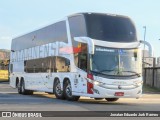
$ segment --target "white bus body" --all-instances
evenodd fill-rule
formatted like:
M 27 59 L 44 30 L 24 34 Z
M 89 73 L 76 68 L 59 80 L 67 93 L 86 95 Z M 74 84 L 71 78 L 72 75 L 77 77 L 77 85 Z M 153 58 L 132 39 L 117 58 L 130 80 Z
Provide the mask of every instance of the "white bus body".
M 140 42 L 137 39 L 135 27 L 131 20 L 127 17 L 116 15 L 93 13 L 80 13 L 67 17 L 63 20 L 51 25 L 16 38 L 12 40 L 10 64 L 10 85 L 15 88 L 18 87 L 18 92 L 21 94 L 31 94 L 35 91 L 42 91 L 52 93 L 54 93 L 58 99 L 78 100 L 80 96 L 92 97 L 97 99 L 104 98 L 109 101 L 115 101 L 119 98 L 139 98 L 142 93 L 142 74 Z

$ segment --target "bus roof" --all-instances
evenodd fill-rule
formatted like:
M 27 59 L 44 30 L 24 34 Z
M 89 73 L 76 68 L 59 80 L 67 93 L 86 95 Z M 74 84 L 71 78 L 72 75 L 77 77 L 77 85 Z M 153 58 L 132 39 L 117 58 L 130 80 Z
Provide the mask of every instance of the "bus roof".
M 66 17 L 71 17 L 79 15 L 85 15 L 89 14 L 100 15 L 113 16 L 121 17 L 126 18 L 130 18 L 128 16 L 115 14 L 108 13 L 104 13 L 90 12 L 85 12 L 81 13 L 76 13 L 68 16 Z
M 26 49 L 37 46 L 43 45 L 49 43 L 56 42 L 54 41 L 67 42 L 65 43 L 69 42 L 67 40 L 63 40 L 59 39 L 60 40 L 54 40 L 53 38 L 54 34 L 53 36 L 54 31 L 53 31 L 55 28 L 55 24 L 61 22 L 65 21 L 67 19 L 62 19 L 64 20 L 61 20 L 57 22 L 52 24 L 39 29 L 23 35 L 15 38 L 13 39 L 12 40 L 11 51 L 21 50 Z M 102 13 L 84 12 L 86 13 L 78 13 L 67 16 L 67 18 L 73 17 L 74 16 L 81 15 L 86 16 L 90 14 L 95 15 L 101 15 L 120 17 L 125 18 L 129 18 L 126 16 L 118 15 L 114 14 Z M 61 30 L 63 30 L 62 28 Z

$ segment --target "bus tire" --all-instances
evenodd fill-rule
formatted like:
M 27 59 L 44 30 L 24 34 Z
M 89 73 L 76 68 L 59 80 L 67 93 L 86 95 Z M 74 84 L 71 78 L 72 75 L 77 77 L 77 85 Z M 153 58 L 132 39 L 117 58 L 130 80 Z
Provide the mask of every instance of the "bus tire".
M 21 94 L 26 95 L 32 95 L 33 93 L 34 92 L 30 90 L 26 90 L 25 88 L 25 84 L 24 80 L 21 80 Z
M 61 85 L 59 79 L 56 79 L 54 83 L 53 92 L 55 95 L 57 99 L 65 99 L 64 94 L 61 88 Z
M 78 101 L 80 97 L 81 96 L 73 96 L 72 93 L 72 89 L 71 84 L 69 80 L 66 80 L 64 84 L 64 94 L 66 99 L 70 101 Z
M 18 90 L 18 93 L 21 94 L 22 94 L 21 82 L 18 82 L 17 86 Z
M 118 100 L 120 98 L 104 98 L 109 102 L 114 102 Z

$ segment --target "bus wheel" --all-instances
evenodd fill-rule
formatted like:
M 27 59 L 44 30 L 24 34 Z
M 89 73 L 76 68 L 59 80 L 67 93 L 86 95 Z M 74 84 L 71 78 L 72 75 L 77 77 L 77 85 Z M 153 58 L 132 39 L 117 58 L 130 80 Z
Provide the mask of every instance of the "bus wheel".
M 20 81 L 17 85 L 19 95 L 20 94 L 22 94 L 21 84 Z
M 64 87 L 64 94 L 66 99 L 72 101 L 78 101 L 80 97 L 81 96 L 73 96 L 72 93 L 72 89 L 71 84 L 69 80 L 67 80 L 66 82 L 65 80 Z
M 26 90 L 25 88 L 25 84 L 24 80 L 21 80 L 21 86 L 20 84 L 21 90 L 21 94 L 25 95 L 29 95 L 33 94 L 33 91 L 29 90 Z
M 62 90 L 61 87 L 61 86 L 60 82 L 57 78 L 54 83 L 53 92 L 54 90 L 53 94 L 54 93 L 57 99 L 64 99 L 64 95 Z
M 112 102 L 116 101 L 120 98 L 105 98 L 107 101 Z

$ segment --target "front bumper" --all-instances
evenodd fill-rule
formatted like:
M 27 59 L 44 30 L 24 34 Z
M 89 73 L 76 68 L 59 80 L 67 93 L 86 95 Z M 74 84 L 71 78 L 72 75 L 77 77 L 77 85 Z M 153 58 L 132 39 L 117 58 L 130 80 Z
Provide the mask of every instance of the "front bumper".
M 90 96 L 94 96 L 94 98 L 138 98 L 142 96 L 142 86 L 136 87 L 138 88 L 130 89 L 108 89 L 98 86 L 94 86 L 93 91 L 95 92 Z M 115 94 L 117 92 L 121 92 L 125 94 L 122 96 L 116 96 Z

